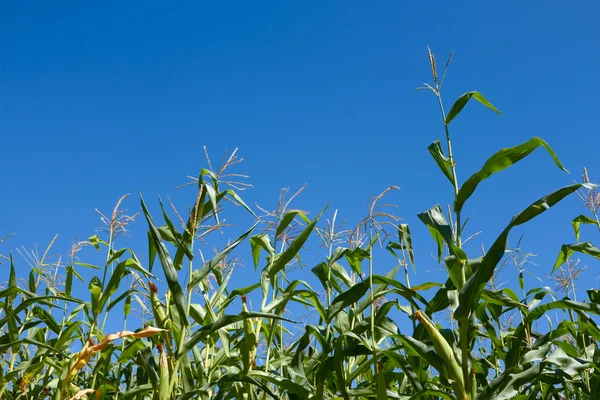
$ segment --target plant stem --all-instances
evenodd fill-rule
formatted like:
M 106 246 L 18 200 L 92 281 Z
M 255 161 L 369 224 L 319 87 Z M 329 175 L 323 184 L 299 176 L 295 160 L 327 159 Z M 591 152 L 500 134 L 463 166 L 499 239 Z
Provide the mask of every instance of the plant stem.
M 474 398 L 476 390 L 471 379 L 471 374 L 469 369 L 470 353 L 471 350 L 468 338 L 469 324 L 469 317 L 467 316 L 459 322 L 460 336 L 461 358 L 461 363 L 465 386 L 465 391 L 470 399 Z M 455 166 L 456 164 L 453 156 L 450 133 L 446 120 L 446 116 L 444 108 L 439 86 L 435 92 L 437 97 L 443 121 L 446 137 L 448 156 L 451 164 L 452 180 L 455 197 L 458 195 L 459 191 L 458 179 Z M 455 211 L 456 221 L 456 242 L 458 247 L 462 249 L 461 228 L 461 217 L 460 212 Z M 466 267 L 463 263 L 461 270 L 461 286 L 464 286 L 466 282 Z
M 444 109 L 442 99 L 439 90 L 436 93 L 442 117 L 445 130 L 447 146 L 448 155 L 451 165 L 452 176 L 455 196 L 458 194 L 459 190 L 458 180 L 453 155 L 449 130 L 448 126 L 445 121 L 446 121 L 446 115 Z M 462 245 L 461 234 L 461 222 L 460 213 L 456 212 L 456 239 L 459 249 Z
M 377 377 L 379 373 L 376 360 L 377 356 L 376 352 L 375 331 L 374 327 L 375 323 L 375 310 L 373 286 L 373 221 L 370 221 L 369 232 L 369 275 L 370 301 L 370 324 L 372 351 L 372 355 L 374 362 L 374 374 L 375 382 L 377 382 Z M 371 215 L 370 218 L 374 218 Z

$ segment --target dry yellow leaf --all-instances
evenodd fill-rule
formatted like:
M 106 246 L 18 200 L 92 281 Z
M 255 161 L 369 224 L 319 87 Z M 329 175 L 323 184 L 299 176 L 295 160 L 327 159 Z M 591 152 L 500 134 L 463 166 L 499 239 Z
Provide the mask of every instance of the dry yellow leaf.
M 94 354 L 102 350 L 110 343 L 114 341 L 125 337 L 142 338 L 150 337 L 164 331 L 165 330 L 153 327 L 148 326 L 139 332 L 123 331 L 108 335 L 98 344 L 88 347 L 77 354 L 77 360 L 67 376 L 64 384 L 68 384 L 74 375 L 86 365 Z
M 91 389 L 85 389 L 79 391 L 72 397 L 68 400 L 80 400 L 82 397 L 87 395 L 88 394 L 95 393 L 96 400 L 100 398 L 100 394 L 99 391 Z

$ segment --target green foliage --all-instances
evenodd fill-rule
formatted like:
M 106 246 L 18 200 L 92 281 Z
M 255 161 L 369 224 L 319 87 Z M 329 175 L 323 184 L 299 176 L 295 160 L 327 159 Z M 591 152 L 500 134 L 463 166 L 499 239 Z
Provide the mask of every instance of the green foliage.
M 430 53 L 434 84 L 425 86 L 435 95 L 441 107 L 447 149 L 437 139 L 428 148 L 437 166 L 454 187 L 453 207 L 429 206 L 418 217 L 433 238 L 438 260 L 446 267 L 447 281 L 410 286 L 409 271 L 417 269 L 412 230 L 378 203 L 392 187 L 370 202 L 367 217 L 354 229 L 339 229 L 334 218 L 325 222 L 326 208 L 313 218 L 307 212 L 291 209 L 283 195 L 276 210 L 259 217 L 230 186 L 240 188 L 222 172 L 236 163 L 234 154 L 218 172 L 204 169 L 193 183 L 197 190 L 187 217 L 171 217 L 160 202 L 163 223 L 154 219 L 142 198 L 141 209 L 148 227 L 148 260 L 140 260 L 132 249 L 115 247 L 131 218 L 123 215 L 119 208 L 122 198 L 107 222 L 106 239 L 97 235 L 75 245 L 69 263 L 58 265 L 38 256 L 25 284 L 19 280 L 11 254 L 8 285 L 0 290 L 0 399 L 77 399 L 81 398 L 146 400 L 203 399 L 449 399 L 453 400 L 594 398 L 600 390 L 600 331 L 593 316 L 600 314 L 600 296 L 597 290 L 588 290 L 588 300 L 577 301 L 571 279 L 562 286 L 569 296 L 559 300 L 548 287 L 525 290 L 522 265 L 518 271 L 521 294 L 494 286 L 494 280 L 509 252 L 508 239 L 513 228 L 529 222 L 572 194 L 578 192 L 592 213 L 572 219 L 576 243 L 562 245 L 553 272 L 571 267 L 574 252 L 600 259 L 600 251 L 590 241 L 580 242 L 581 224 L 599 227 L 596 187 L 585 180 L 545 195 L 514 216 L 481 258 L 468 258 L 462 214 L 466 202 L 486 178 L 516 164 L 539 147 L 545 148 L 560 169 L 565 170 L 552 148 L 538 137 L 494 153 L 477 172 L 460 185 L 452 152 L 449 125 L 472 99 L 501 114 L 479 91 L 462 94 L 445 116 L 434 55 Z M 219 244 L 212 258 L 204 260 L 209 233 L 223 229 L 225 201 L 241 206 L 255 222 L 246 225 L 236 239 Z M 251 258 L 257 277 L 243 287 L 231 288 L 229 281 L 236 272 L 235 253 Z M 380 261 L 374 250 L 378 243 L 383 244 L 398 264 L 380 275 L 373 273 L 375 263 L 387 264 L 390 259 Z M 75 254 L 88 244 L 106 258 L 102 268 L 79 260 Z M 326 253 L 313 265 L 306 266 L 305 247 L 320 238 Z M 565 319 L 555 326 L 546 313 L 561 309 Z M 122 332 L 107 332 L 106 321 L 122 321 Z M 85 280 L 81 268 L 103 273 Z M 440 323 L 439 312 L 452 316 L 449 324 Z M 58 266 L 65 267 L 65 281 L 58 279 Z M 152 269 L 157 257 L 162 269 Z M 310 316 L 300 321 L 304 309 Z M 404 270 L 404 282 L 396 275 Z

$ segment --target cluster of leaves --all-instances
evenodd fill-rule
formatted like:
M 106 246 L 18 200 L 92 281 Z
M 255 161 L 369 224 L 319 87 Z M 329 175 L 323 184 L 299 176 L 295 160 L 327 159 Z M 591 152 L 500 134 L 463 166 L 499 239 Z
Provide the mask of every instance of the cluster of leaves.
M 9 257 L 10 271 L 8 285 L 0 291 L 0 399 L 137 399 L 363 399 L 532 399 L 591 398 L 600 391 L 600 330 L 592 316 L 600 313 L 600 293 L 590 290 L 585 301 L 567 297 L 559 300 L 548 287 L 526 290 L 520 271 L 521 297 L 509 288 L 498 290 L 489 284 L 506 253 L 509 234 L 514 227 L 527 223 L 574 192 L 598 205 L 595 187 L 586 180 L 560 189 L 539 199 L 516 214 L 482 257 L 471 258 L 465 253 L 461 213 L 468 199 L 485 179 L 517 163 L 539 147 L 548 151 L 558 168 L 565 169 L 551 148 L 540 137 L 498 152 L 460 186 L 451 147 L 449 125 L 472 99 L 499 113 L 478 91 L 461 96 L 445 115 L 440 92 L 443 81 L 437 78 L 435 59 L 430 52 L 434 83 L 425 87 L 437 96 L 443 116 L 447 150 L 436 140 L 428 150 L 453 187 L 455 200 L 447 216 L 439 204 L 418 215 L 436 241 L 438 259 L 447 268 L 447 282 L 411 286 L 407 273 L 415 261 L 410 228 L 380 208 L 379 201 L 387 191 L 371 202 L 368 216 L 354 230 L 336 230 L 335 216 L 323 229 L 318 227 L 324 210 L 312 219 L 303 211 L 289 208 L 289 202 L 281 201 L 277 210 L 259 218 L 232 189 L 224 189 L 224 171 L 202 170 L 195 182 L 198 193 L 186 219 L 174 223 L 161 203 L 162 223 L 155 222 L 142 198 L 140 205 L 148 226 L 148 260 L 144 264 L 130 248 L 116 248 L 116 239 L 132 218 L 120 214 L 118 206 L 107 221 L 107 241 L 96 235 L 74 247 L 90 245 L 106 254 L 105 264 L 98 267 L 71 257 L 61 281 L 40 257 L 23 285 L 17 280 L 13 256 Z M 245 208 L 258 222 L 207 260 L 196 261 L 194 249 L 207 233 L 221 226 L 220 215 L 225 199 Z M 325 258 L 311 269 L 319 288 L 314 289 L 307 280 L 293 279 L 292 266 L 301 264 L 302 248 L 315 231 L 328 250 Z M 230 289 L 232 251 L 247 242 L 258 277 L 253 285 Z M 600 226 L 596 207 L 590 216 L 581 215 L 573 220 L 577 243 L 562 246 L 554 270 L 561 270 L 575 251 L 600 258 L 600 251 L 589 242 L 579 242 L 581 223 Z M 397 261 L 397 266 L 384 275 L 373 274 L 374 247 L 381 242 Z M 76 270 L 83 267 L 102 271 L 87 283 L 86 298 L 77 298 L 72 286 L 83 277 Z M 123 310 L 123 331 L 107 334 L 105 322 L 118 307 Z M 548 320 L 541 332 L 539 322 L 549 310 L 564 310 L 568 317 L 555 326 Z M 126 330 L 133 301 L 142 309 L 142 325 Z M 401 333 L 393 315 L 406 315 L 413 333 Z M 433 321 L 439 312 L 451 312 L 453 322 L 448 328 Z M 307 309 L 312 316 L 300 325 L 291 309 Z M 506 326 L 507 315 L 519 324 Z M 404 283 L 396 276 L 403 270 Z M 420 294 L 434 289 L 433 296 Z

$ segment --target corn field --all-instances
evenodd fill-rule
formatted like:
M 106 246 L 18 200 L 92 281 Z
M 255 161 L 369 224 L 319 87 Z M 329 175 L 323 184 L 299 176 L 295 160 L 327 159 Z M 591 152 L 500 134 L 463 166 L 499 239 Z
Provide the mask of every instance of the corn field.
M 452 150 L 451 126 L 465 106 L 477 103 L 500 115 L 500 111 L 478 91 L 464 93 L 445 111 L 441 90 L 449 63 L 439 72 L 434 55 L 429 52 L 433 81 L 419 88 L 434 96 L 442 116 L 443 138 L 427 148 L 455 198 L 450 206 L 426 205 L 418 217 L 432 236 L 431 247 L 448 278 L 444 281 L 411 286 L 409 276 L 419 258 L 413 249 L 411 230 L 384 201 L 394 185 L 370 200 L 366 216 L 356 227 L 346 228 L 338 222 L 337 212 L 325 207 L 314 214 L 291 207 L 296 194 L 283 193 L 275 211 L 248 206 L 242 198 L 245 176 L 229 171 L 239 161 L 234 152 L 222 168 L 206 167 L 187 185 L 195 188 L 187 213 L 182 213 L 172 204 L 154 203 L 162 212 L 152 216 L 142 195 L 139 218 L 147 225 L 147 247 L 140 255 L 131 248 L 119 248 L 120 237 L 137 215 L 126 215 L 121 208 L 125 195 L 109 215 L 100 214 L 107 229 L 76 244 L 59 266 L 45 261 L 46 254 L 31 258 L 30 268 L 15 254 L 8 254 L 2 265 L 10 268 L 8 282 L 0 288 L 0 399 L 108 399 L 131 400 L 242 399 L 246 400 L 289 399 L 449 399 L 453 400 L 522 399 L 591 399 L 600 396 L 600 331 L 595 318 L 600 312 L 600 292 L 591 289 L 586 299 L 576 299 L 573 281 L 579 271 L 572 254 L 600 258 L 600 250 L 588 241 L 581 241 L 581 223 L 599 228 L 600 195 L 585 173 L 582 182 L 563 187 L 522 208 L 480 256 L 469 256 L 464 248 L 475 221 L 467 222 L 462 210 L 479 185 L 539 149 L 546 151 L 557 168 L 566 170 L 552 148 L 539 136 L 497 152 L 477 171 L 461 182 Z M 558 255 L 553 270 L 562 292 L 561 296 L 548 287 L 526 287 L 523 267 L 514 274 L 520 290 L 494 286 L 494 277 L 511 256 L 507 243 L 512 230 L 546 212 L 569 196 L 579 196 L 589 211 L 573 219 L 574 241 L 555 250 Z M 211 233 L 223 229 L 227 201 L 257 221 L 206 259 L 200 249 L 210 249 Z M 255 278 L 243 287 L 230 287 L 238 255 L 252 262 L 255 272 L 244 271 Z M 303 261 L 308 238 L 321 242 L 322 261 L 308 267 Z M 102 254 L 102 264 L 81 260 L 76 254 L 86 246 Z M 559 309 L 565 319 L 555 324 L 546 313 Z M 380 275 L 374 273 L 374 263 L 382 263 L 388 272 Z M 374 249 L 384 247 L 388 258 L 374 257 Z M 96 274 L 89 282 L 81 276 L 84 269 Z

